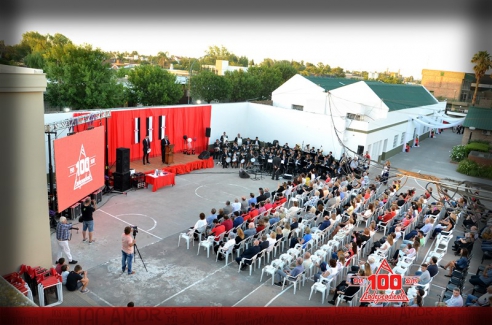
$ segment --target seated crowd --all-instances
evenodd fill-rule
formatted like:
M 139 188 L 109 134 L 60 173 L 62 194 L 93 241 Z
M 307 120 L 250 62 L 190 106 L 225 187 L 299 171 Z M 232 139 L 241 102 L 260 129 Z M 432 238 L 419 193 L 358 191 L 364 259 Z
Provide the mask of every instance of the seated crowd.
M 273 250 L 276 244 L 283 241 L 288 249 L 297 249 L 300 255 L 284 264 L 280 263 L 272 277 L 274 284 L 281 286 L 285 279 L 292 281 L 312 267 L 315 271 L 311 275 L 314 281 L 332 281 L 345 270 L 347 277 L 332 287 L 333 298 L 329 302 L 334 305 L 339 297 L 348 302 L 361 287 L 348 285 L 354 275 L 368 276 L 376 272 L 383 259 L 387 259 L 397 273 L 410 265 L 418 257 L 418 251 L 430 241 L 449 234 L 457 225 L 459 212 L 471 211 L 462 197 L 455 201 L 445 195 L 432 202 L 432 187 L 419 196 L 414 188 L 403 191 L 399 179 L 388 184 L 388 178 L 381 182 L 381 176 L 371 181 L 365 171 L 360 175 L 350 173 L 333 178 L 328 175 L 323 180 L 314 174 L 301 173 L 291 181 L 282 182 L 275 191 L 260 188 L 257 194 L 252 193 L 234 199 L 234 204 L 226 200 L 225 205 L 217 211 L 214 207 L 207 218 L 203 212 L 195 225 L 188 230 L 199 241 L 213 235 L 214 248 L 219 260 L 223 259 L 222 254 L 230 249 L 241 250 L 235 260 L 244 270 L 253 262 L 254 257 Z M 449 272 L 446 276 L 450 276 L 454 270 L 462 270 L 469 265 L 468 250 L 479 237 L 484 239 L 483 252 L 492 250 L 492 223 L 478 230 L 477 216 L 471 212 L 462 223 L 470 232 L 455 241 L 453 248 L 461 258 L 440 266 Z M 415 274 L 419 279 L 418 286 L 409 289 L 410 302 L 401 306 L 422 306 L 432 278 L 437 275 L 439 258 L 430 256 Z M 482 275 L 473 276 L 469 283 L 486 287 L 492 285 L 492 267 L 486 267 Z M 319 248 L 330 243 L 335 243 L 325 261 L 317 260 Z M 458 306 L 461 293 L 459 289 L 446 300 L 446 306 Z M 318 251 L 314 251 L 313 242 L 321 237 L 326 244 L 317 244 Z M 383 231 L 383 237 L 379 240 L 373 240 L 374 233 Z M 364 221 L 367 225 L 358 232 L 354 228 Z M 471 297 L 466 305 L 476 304 L 479 299 Z M 368 254 L 366 261 L 361 260 L 365 250 Z M 387 173 L 389 167 L 388 163 L 382 173 Z M 361 306 L 380 306 L 362 303 Z M 480 300 L 481 305 L 485 304 L 485 298 Z M 388 186 L 383 192 L 379 188 Z M 401 244 L 396 243 L 401 238 Z

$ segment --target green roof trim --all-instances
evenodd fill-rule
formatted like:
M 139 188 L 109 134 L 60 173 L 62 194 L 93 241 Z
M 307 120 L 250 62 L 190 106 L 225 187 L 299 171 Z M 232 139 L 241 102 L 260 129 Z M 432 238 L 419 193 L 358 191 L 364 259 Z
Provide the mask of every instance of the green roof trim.
M 438 103 L 437 99 L 431 94 L 421 85 L 395 84 L 388 84 L 377 81 L 366 81 L 355 79 L 338 78 L 316 77 L 304 77 L 327 91 L 329 91 L 358 82 L 365 82 L 372 90 L 385 104 L 389 109 L 389 111 L 393 111 L 410 108 L 431 105 Z
M 426 90 L 423 86 L 419 85 L 393 84 L 389 84 L 378 82 L 365 82 L 374 92 L 388 107 L 389 111 L 393 111 L 410 108 L 437 104 L 438 102 L 436 98 Z
M 463 123 L 463 126 L 468 127 L 474 127 L 480 130 L 492 131 L 492 109 L 490 108 L 469 107 L 468 112 Z
M 337 78 L 319 77 L 305 76 L 306 79 L 325 89 L 325 91 L 330 91 L 335 89 L 338 88 L 361 81 L 357 79 Z

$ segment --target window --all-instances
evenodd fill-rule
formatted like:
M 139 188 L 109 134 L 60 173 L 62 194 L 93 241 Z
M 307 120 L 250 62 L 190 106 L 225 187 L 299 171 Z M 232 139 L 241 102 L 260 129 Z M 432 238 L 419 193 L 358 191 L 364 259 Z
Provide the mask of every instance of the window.
M 303 107 L 302 105 L 298 105 L 292 104 L 292 109 L 300 111 L 303 111 Z
M 348 119 L 350 119 L 360 121 L 364 121 L 364 115 L 355 114 L 351 113 L 347 113 L 347 115 L 346 115 Z
M 394 137 L 393 148 L 395 148 L 397 146 L 398 142 L 398 135 L 395 135 Z
M 405 132 L 403 132 L 401 136 L 401 143 L 399 144 L 403 144 L 405 140 Z

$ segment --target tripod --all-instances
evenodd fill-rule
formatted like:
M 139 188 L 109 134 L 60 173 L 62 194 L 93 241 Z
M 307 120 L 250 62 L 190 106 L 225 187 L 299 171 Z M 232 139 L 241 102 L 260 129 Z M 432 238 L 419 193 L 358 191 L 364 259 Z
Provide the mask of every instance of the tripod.
M 137 246 L 137 244 L 134 244 L 135 251 L 137 252 L 144 266 L 144 267 L 148 273 L 148 271 L 146 267 L 145 262 L 144 262 L 140 252 Z M 136 260 L 136 254 L 134 254 L 134 263 Z M 133 235 L 134 237 L 135 240 L 136 235 L 135 231 Z

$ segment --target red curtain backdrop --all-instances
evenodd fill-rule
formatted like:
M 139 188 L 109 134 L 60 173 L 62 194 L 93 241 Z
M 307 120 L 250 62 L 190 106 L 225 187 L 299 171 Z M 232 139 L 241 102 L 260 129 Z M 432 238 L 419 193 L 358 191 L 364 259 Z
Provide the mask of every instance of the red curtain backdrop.
M 183 138 L 184 134 L 188 137 L 197 140 L 192 142 L 192 146 L 198 154 L 207 148 L 208 141 L 205 135 L 205 129 L 211 125 L 211 105 L 205 105 L 203 106 L 159 108 L 145 108 L 139 109 L 117 110 L 111 112 L 111 117 L 107 119 L 108 141 L 108 162 L 109 166 L 113 165 L 116 160 L 116 148 L 122 147 L 130 149 L 130 160 L 142 159 L 143 151 L 142 141 L 146 134 L 146 118 L 152 115 L 152 137 L 150 157 L 161 157 L 159 133 L 159 116 L 165 115 L 165 132 L 174 148 L 175 153 L 182 152 L 185 148 L 186 143 Z M 140 117 L 140 143 L 134 144 L 135 134 L 135 118 Z M 74 132 L 79 132 L 87 129 L 89 123 L 85 123 L 74 127 Z M 92 122 L 94 126 L 106 125 L 105 119 Z M 76 112 L 73 116 L 75 117 L 88 114 L 87 112 Z
M 185 147 L 183 136 L 186 135 L 191 138 L 196 138 L 197 140 L 193 141 L 196 152 L 200 152 L 206 149 L 207 145 L 207 139 L 205 136 L 205 129 L 210 126 L 211 120 L 211 105 L 204 106 L 185 107 L 167 108 L 153 108 L 112 111 L 111 116 L 108 120 L 108 163 L 110 166 L 116 161 L 116 148 L 123 147 L 130 149 L 130 160 L 135 160 L 143 158 L 143 148 L 142 141 L 146 133 L 146 117 L 153 116 L 152 123 L 152 128 L 151 157 L 161 157 L 159 133 L 159 116 L 166 116 L 165 134 L 168 135 L 171 144 L 174 144 L 174 153 L 182 152 Z M 134 142 L 135 118 L 140 117 L 140 143 L 136 144 Z

